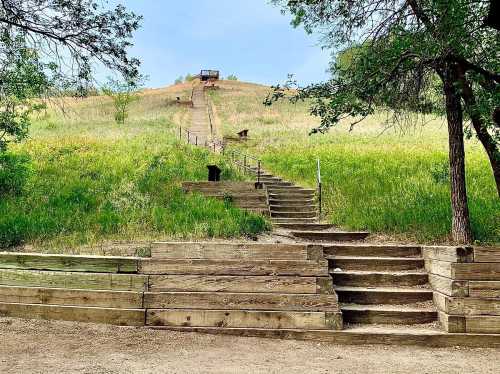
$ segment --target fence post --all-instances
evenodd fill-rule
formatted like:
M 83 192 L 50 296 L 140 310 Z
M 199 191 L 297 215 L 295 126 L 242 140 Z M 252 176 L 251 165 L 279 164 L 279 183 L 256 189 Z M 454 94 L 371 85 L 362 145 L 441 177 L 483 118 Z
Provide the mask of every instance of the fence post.
M 247 165 L 247 157 L 245 153 L 243 163 L 244 170 L 246 173 Z
M 187 131 L 187 142 L 189 145 L 190 141 L 190 133 L 188 129 Z
M 258 160 L 258 169 L 257 182 L 260 186 L 261 169 L 261 160 Z
M 198 137 L 196 134 L 195 141 L 195 145 L 198 146 Z
M 183 127 L 179 126 L 179 140 L 182 140 L 182 128 Z

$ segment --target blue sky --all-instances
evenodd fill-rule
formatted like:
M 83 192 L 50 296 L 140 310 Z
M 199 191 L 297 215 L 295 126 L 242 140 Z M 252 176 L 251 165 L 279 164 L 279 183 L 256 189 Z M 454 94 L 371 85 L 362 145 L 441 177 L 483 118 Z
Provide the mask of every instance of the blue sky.
M 289 73 L 295 74 L 297 80 L 303 84 L 327 79 L 326 70 L 328 66 L 329 54 L 318 46 L 318 36 L 308 35 L 301 29 L 293 29 L 290 25 L 290 15 L 282 15 L 278 8 L 263 0 L 115 0 L 111 3 L 120 2 L 133 11 L 144 16 L 143 27 L 136 35 L 131 54 L 140 57 L 142 61 L 142 72 L 149 76 L 148 87 L 161 87 L 171 84 L 178 76 L 199 72 L 200 68 L 219 69 L 224 76 L 235 74 L 240 80 L 265 84 L 272 84 L 283 82 Z

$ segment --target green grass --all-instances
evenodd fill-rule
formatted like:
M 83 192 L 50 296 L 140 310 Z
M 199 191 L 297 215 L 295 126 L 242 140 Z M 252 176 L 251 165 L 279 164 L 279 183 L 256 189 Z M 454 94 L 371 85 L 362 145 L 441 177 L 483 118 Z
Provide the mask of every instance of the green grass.
M 64 248 L 86 244 L 94 244 L 109 240 L 140 241 L 172 239 L 230 238 L 256 234 L 268 228 L 262 217 L 239 210 L 224 202 L 195 195 L 186 195 L 181 190 L 181 181 L 205 180 L 207 173 L 206 164 L 216 163 L 222 166 L 224 179 L 242 179 L 241 175 L 221 158 L 205 150 L 178 143 L 176 126 L 188 120 L 187 109 L 168 104 L 167 99 L 180 93 L 167 91 L 149 92 L 132 106 L 130 119 L 122 127 L 113 123 L 113 115 L 110 102 L 104 98 L 93 98 L 66 103 L 67 115 L 63 116 L 59 111 L 52 110 L 36 119 L 31 131 L 31 139 L 11 148 L 13 153 L 29 155 L 31 162 L 31 173 L 23 192 L 16 196 L 2 196 L 0 203 L 0 248 L 28 244 L 39 247 Z
M 321 158 L 325 209 L 327 220 L 343 228 L 369 230 L 390 240 L 401 240 L 428 243 L 450 243 L 451 215 L 448 175 L 448 153 L 446 127 L 442 119 L 426 119 L 427 123 L 411 127 L 396 127 L 387 129 L 383 123 L 386 119 L 382 113 L 367 119 L 349 132 L 347 123 L 343 123 L 326 135 L 308 136 L 309 130 L 318 124 L 318 119 L 307 115 L 308 103 L 300 103 L 294 106 L 283 101 L 269 108 L 263 106 L 262 101 L 269 89 L 262 86 L 223 82 L 220 90 L 210 94 L 216 105 L 223 135 L 232 135 L 244 128 L 249 129 L 250 140 L 244 144 L 234 145 L 262 158 L 265 168 L 285 178 L 312 188 L 316 187 L 316 159 Z M 482 148 L 474 139 L 467 142 L 467 175 L 469 202 L 473 229 L 476 240 L 481 243 L 500 243 L 500 206 L 490 166 Z

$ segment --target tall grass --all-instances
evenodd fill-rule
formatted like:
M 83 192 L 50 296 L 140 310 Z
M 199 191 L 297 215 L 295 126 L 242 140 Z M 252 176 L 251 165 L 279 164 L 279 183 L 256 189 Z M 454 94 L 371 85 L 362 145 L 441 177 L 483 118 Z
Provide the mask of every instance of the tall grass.
M 263 158 L 264 167 L 279 175 L 309 187 L 316 187 L 316 159 L 321 158 L 324 192 L 324 200 L 327 220 L 341 227 L 352 229 L 366 229 L 393 239 L 433 243 L 450 242 L 451 217 L 448 166 L 447 134 L 444 122 L 439 118 L 428 118 L 417 126 L 386 128 L 384 112 L 373 116 L 359 124 L 352 132 L 348 131 L 349 123 L 343 123 L 325 135 L 308 136 L 309 130 L 318 124 L 318 119 L 307 114 L 308 103 L 304 102 L 297 105 L 281 102 L 269 108 L 261 104 L 269 89 L 262 86 L 223 82 L 220 90 L 211 94 L 225 135 L 232 135 L 243 128 L 249 129 L 250 140 L 245 143 L 233 146 L 242 148 Z M 474 139 L 467 142 L 467 177 L 469 201 L 473 231 L 478 242 L 489 243 L 500 243 L 500 207 L 490 166 L 482 148 Z
M 129 240 L 192 239 L 217 237 L 228 238 L 255 234 L 267 229 L 267 223 L 262 217 L 244 212 L 223 202 L 197 195 L 185 195 L 181 189 L 181 182 L 188 180 L 205 180 L 207 173 L 206 164 L 216 163 L 222 166 L 224 179 L 242 179 L 241 175 L 229 164 L 219 157 L 205 150 L 177 142 L 175 126 L 189 120 L 189 110 L 169 104 L 171 97 L 182 93 L 167 90 L 143 94 L 140 100 L 132 106 L 130 118 L 125 125 L 114 125 L 111 103 L 107 98 L 93 98 L 65 103 L 66 117 L 53 108 L 36 119 L 31 131 L 31 139 L 12 148 L 13 153 L 29 155 L 32 172 L 22 194 L 1 196 L 0 205 L 0 248 L 26 244 L 44 247 L 67 248 L 75 245 L 96 243 L 108 240 Z

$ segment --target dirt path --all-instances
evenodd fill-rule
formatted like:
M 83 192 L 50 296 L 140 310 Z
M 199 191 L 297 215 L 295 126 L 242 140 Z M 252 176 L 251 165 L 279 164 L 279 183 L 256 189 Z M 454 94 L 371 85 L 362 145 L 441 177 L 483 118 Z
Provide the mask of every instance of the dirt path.
M 500 373 L 500 350 L 486 349 L 427 349 L 419 347 L 357 346 L 339 346 L 321 343 L 244 338 L 190 334 L 162 331 L 152 331 L 141 328 L 119 328 L 110 326 L 44 321 L 27 321 L 12 319 L 0 319 L 0 373 L 87 373 L 91 374 L 110 373 L 306 373 L 454 373 Z

